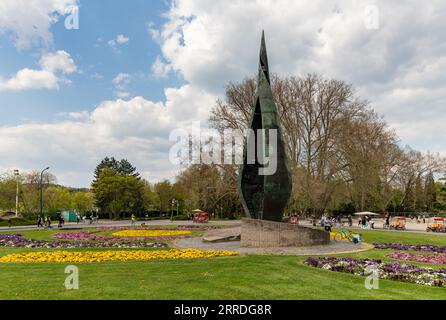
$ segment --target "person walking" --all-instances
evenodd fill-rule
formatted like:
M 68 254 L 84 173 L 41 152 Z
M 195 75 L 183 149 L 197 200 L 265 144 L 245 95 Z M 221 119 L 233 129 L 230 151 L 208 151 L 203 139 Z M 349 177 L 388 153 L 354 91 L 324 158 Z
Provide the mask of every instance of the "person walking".
M 332 231 L 332 227 L 331 222 L 329 219 L 325 219 L 324 223 L 324 227 L 325 231 L 330 232 Z
M 51 217 L 48 215 L 46 218 L 46 224 L 47 228 L 51 228 Z
M 371 229 L 374 229 L 374 222 L 372 217 L 370 217 L 370 219 L 368 223 L 369 223 Z
M 62 214 L 59 214 L 57 218 L 58 218 L 58 228 L 62 228 L 64 223 L 64 218 L 63 220 Z
M 76 213 L 76 216 L 77 224 L 81 223 L 80 222 L 81 218 L 79 213 Z
M 136 222 L 136 217 L 133 213 L 131 216 L 131 225 L 134 226 Z
M 42 227 L 43 228 L 44 226 L 42 217 L 39 213 L 38 217 L 37 226 L 38 228 Z
M 385 227 L 388 228 L 390 225 L 390 216 L 389 213 L 386 217 L 385 223 Z
M 97 224 L 98 223 L 98 219 L 99 217 L 97 213 L 94 213 L 93 216 L 93 224 Z
M 349 213 L 348 220 L 349 227 L 352 227 L 353 221 L 351 213 L 350 215 Z

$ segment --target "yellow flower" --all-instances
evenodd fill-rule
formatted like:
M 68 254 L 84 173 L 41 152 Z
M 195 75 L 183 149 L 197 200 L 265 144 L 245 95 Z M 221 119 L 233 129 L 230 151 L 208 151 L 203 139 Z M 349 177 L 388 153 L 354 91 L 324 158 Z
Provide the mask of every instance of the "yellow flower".
M 13 262 L 24 263 L 76 263 L 114 261 L 143 261 L 150 260 L 175 259 L 212 258 L 210 257 L 229 256 L 238 255 L 238 252 L 230 251 L 204 250 L 192 249 L 173 249 L 169 250 L 145 251 L 144 250 L 128 251 L 95 251 L 73 252 L 62 251 L 50 252 L 17 253 L 4 256 L 0 258 L 0 262 L 7 263 Z

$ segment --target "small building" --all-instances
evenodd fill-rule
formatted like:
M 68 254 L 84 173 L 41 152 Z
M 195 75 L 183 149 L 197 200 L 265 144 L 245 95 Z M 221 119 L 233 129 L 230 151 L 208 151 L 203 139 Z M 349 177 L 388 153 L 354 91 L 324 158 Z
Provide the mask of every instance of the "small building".
M 76 222 L 77 220 L 77 216 L 76 212 L 72 211 L 62 211 L 61 214 L 65 222 Z

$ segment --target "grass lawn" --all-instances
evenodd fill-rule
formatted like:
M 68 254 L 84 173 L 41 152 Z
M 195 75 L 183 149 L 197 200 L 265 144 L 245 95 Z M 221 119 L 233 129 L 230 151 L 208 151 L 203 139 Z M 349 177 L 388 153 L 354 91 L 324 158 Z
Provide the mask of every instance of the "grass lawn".
M 249 255 L 245 256 L 212 258 L 204 260 L 172 260 L 137 262 L 118 262 L 78 264 L 80 275 L 80 290 L 66 291 L 63 284 L 66 276 L 64 269 L 69 264 L 20 264 L 4 263 L 0 264 L 0 299 L 446 299 L 446 288 L 438 288 L 387 280 L 380 280 L 380 290 L 367 290 L 364 286 L 364 278 L 344 273 L 338 273 L 307 266 L 303 264 L 307 257 L 299 256 L 270 256 Z M 382 231 L 360 231 L 367 242 L 401 242 L 406 243 L 446 245 L 446 237 L 441 235 Z M 390 259 L 384 258 L 389 250 L 371 250 L 366 252 L 338 255 L 344 257 Z M 10 248 L 0 248 L 0 256 L 13 252 L 44 251 L 44 249 Z M 29 237 L 36 238 L 35 231 L 22 232 Z M 39 231 L 43 237 L 50 237 L 51 231 Z

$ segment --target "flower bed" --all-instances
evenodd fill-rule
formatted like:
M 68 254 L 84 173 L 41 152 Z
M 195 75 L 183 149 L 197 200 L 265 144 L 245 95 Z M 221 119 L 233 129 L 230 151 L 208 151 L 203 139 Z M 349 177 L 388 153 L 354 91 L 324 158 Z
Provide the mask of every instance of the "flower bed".
M 418 254 L 414 253 L 398 252 L 394 252 L 387 255 L 387 256 L 393 259 L 394 259 L 417 262 L 421 263 L 438 264 L 446 264 L 446 254 L 436 253 L 438 254 Z
M 193 233 L 191 231 L 183 230 L 122 230 L 124 231 L 119 231 L 112 234 L 113 236 L 130 237 L 162 237 L 171 236 L 188 235 Z
M 78 232 L 60 233 L 54 235 L 53 237 L 55 238 L 67 240 L 88 241 L 101 241 L 106 242 L 113 241 L 111 242 L 120 241 L 131 241 L 135 240 L 140 241 L 164 241 L 192 237 L 194 236 L 190 230 L 194 230 L 198 231 L 209 230 L 208 228 L 196 227 L 192 228 L 188 227 L 163 228 L 159 227 L 153 228 L 136 228 L 132 229 L 128 228 L 118 227 L 100 228 L 92 230 L 83 230 Z M 133 239 L 129 239 L 130 236 L 117 236 L 113 235 L 111 236 L 93 235 L 98 233 L 112 230 L 116 230 L 115 234 L 124 231 L 129 232 L 123 234 L 134 234 Z M 164 235 L 155 236 L 153 231 L 163 231 Z M 147 232 L 147 234 L 152 236 L 144 236 L 142 232 Z M 177 235 L 173 235 L 174 231 L 178 231 Z M 135 235 L 139 231 L 141 236 Z M 171 235 L 167 234 L 171 233 Z
M 0 258 L 0 262 L 13 263 L 87 263 L 96 262 L 119 261 L 142 261 L 168 259 L 184 259 L 207 258 L 238 255 L 238 252 L 228 251 L 203 250 L 191 249 L 172 249 L 170 250 L 142 251 L 143 250 L 129 251 L 103 251 L 69 252 L 65 251 L 53 252 L 17 253 L 7 255 Z
M 446 253 L 446 246 L 442 246 L 442 247 L 434 245 L 413 245 L 409 244 L 393 243 L 373 243 L 376 249 L 390 249 L 397 250 L 418 251 L 434 252 L 439 253 Z
M 378 270 L 379 279 L 387 279 L 413 283 L 431 286 L 446 287 L 446 268 L 439 269 L 435 270 L 431 268 L 422 268 L 414 265 L 406 264 L 401 264 L 398 262 L 385 263 L 380 260 L 365 259 L 359 260 L 348 258 L 342 258 L 324 257 L 316 258 L 312 257 L 305 260 L 305 264 L 315 267 L 338 272 L 343 272 L 361 276 L 365 276 L 369 274 L 367 270 L 368 267 L 373 266 Z
M 151 248 L 166 247 L 167 245 L 163 243 L 142 241 L 126 241 L 104 242 L 79 242 L 57 241 L 32 240 L 26 238 L 20 234 L 0 234 L 0 247 L 17 247 L 40 248 L 112 248 L 137 248 L 142 247 Z

